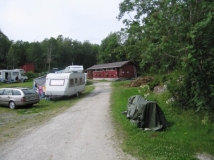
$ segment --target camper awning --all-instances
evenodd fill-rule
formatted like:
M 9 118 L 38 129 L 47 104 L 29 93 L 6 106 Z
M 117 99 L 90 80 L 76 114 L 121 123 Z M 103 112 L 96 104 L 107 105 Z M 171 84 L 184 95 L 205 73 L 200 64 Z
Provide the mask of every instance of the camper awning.
M 46 80 L 46 76 L 42 76 L 42 77 L 35 78 L 33 81 L 40 86 L 45 86 Z

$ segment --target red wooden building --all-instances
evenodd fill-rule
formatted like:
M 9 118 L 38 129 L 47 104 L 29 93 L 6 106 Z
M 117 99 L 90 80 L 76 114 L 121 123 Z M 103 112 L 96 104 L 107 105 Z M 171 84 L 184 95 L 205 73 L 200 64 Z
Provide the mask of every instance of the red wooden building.
M 20 65 L 20 69 L 24 69 L 26 71 L 24 72 L 29 72 L 30 71 L 34 72 L 34 64 L 32 63 L 26 63 L 25 65 L 21 66 Z
M 87 75 L 89 79 L 100 80 L 116 80 L 121 78 L 124 79 L 136 78 L 137 77 L 137 73 L 136 69 L 137 65 L 134 62 L 130 61 L 120 61 L 122 62 L 118 62 L 102 64 L 95 65 L 87 69 Z

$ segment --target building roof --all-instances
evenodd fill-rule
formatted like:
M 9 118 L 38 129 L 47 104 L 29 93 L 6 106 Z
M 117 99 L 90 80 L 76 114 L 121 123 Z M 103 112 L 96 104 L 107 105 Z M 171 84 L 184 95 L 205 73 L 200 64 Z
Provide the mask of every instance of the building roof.
M 120 61 L 122 62 L 118 62 L 108 63 L 95 65 L 87 69 L 87 70 L 96 69 L 111 68 L 121 67 L 130 62 L 134 64 L 135 66 L 136 64 L 131 61 Z

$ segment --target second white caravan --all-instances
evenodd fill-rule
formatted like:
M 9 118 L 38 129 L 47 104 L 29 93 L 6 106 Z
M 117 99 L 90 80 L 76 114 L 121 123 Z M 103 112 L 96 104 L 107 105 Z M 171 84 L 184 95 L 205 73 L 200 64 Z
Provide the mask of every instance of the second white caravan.
M 54 98 L 58 98 L 67 96 L 78 95 L 85 90 L 85 74 L 83 73 L 49 73 L 46 77 L 45 88 L 46 86 L 45 95 L 47 97 Z

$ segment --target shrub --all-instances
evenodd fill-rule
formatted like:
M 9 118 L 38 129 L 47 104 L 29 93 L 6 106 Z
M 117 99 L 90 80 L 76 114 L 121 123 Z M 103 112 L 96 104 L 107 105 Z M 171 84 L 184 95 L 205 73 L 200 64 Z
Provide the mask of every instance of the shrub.
M 26 72 L 26 76 L 27 76 L 29 80 L 33 79 L 39 76 L 38 75 L 38 74 L 31 71 L 30 72 Z
M 154 76 L 154 77 L 153 81 L 152 81 L 148 83 L 150 90 L 153 90 L 155 86 L 160 85 L 158 84 L 162 84 L 168 80 L 168 75 L 156 75 L 158 76 Z

